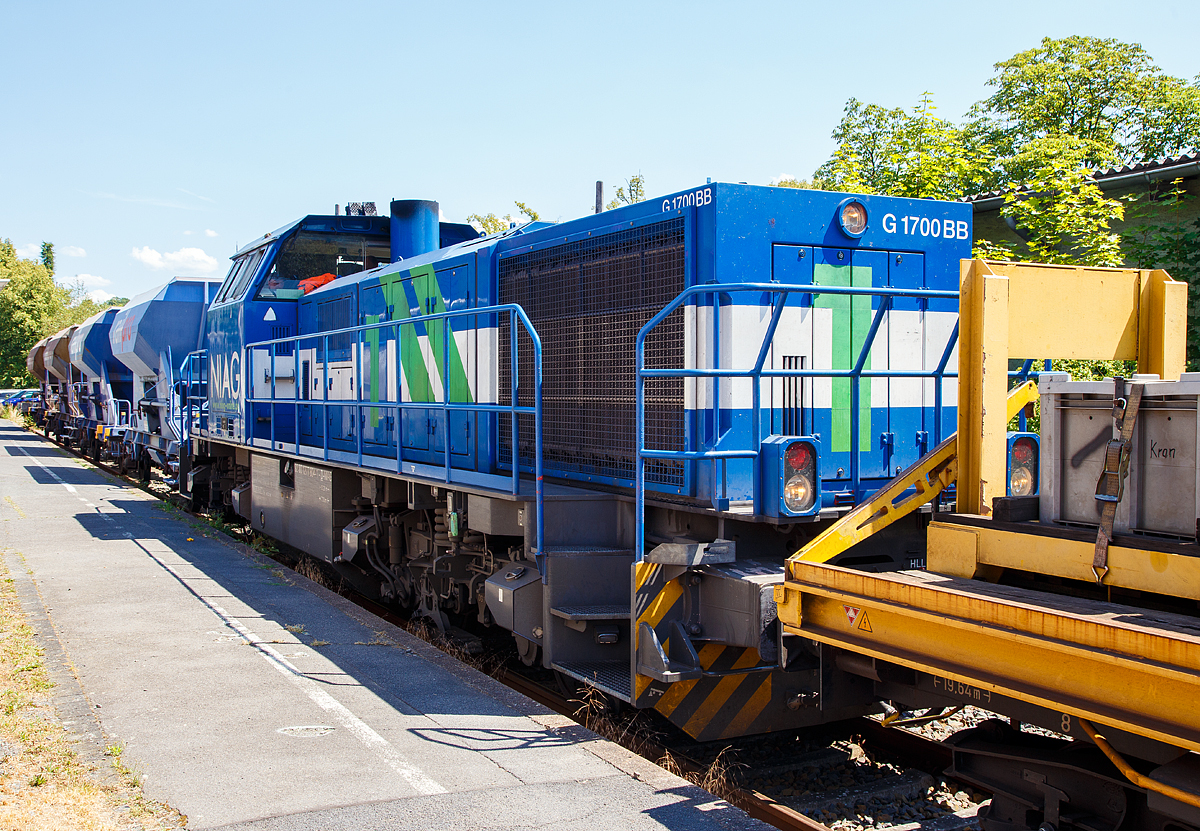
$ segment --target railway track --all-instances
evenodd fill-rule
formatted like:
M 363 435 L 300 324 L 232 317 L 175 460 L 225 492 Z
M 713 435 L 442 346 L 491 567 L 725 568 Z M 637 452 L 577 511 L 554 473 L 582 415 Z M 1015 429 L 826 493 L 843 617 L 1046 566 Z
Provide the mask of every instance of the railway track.
M 582 692 L 572 698 L 547 671 L 527 668 L 513 660 L 494 656 L 471 662 L 511 688 L 729 801 L 751 816 L 785 831 L 818 831 L 883 828 L 899 831 L 948 831 L 977 827 L 972 810 L 988 795 L 963 788 L 939 775 L 950 763 L 950 752 L 943 744 L 901 728 L 889 728 L 872 719 L 859 719 L 809 730 L 699 744 L 649 711 L 614 712 L 604 703 Z M 445 638 L 418 626 L 395 610 L 349 591 L 341 592 L 368 611 L 464 658 L 464 652 Z M 143 481 L 112 464 L 81 454 L 78 449 L 39 432 L 45 438 L 90 464 L 164 501 L 174 501 L 166 484 Z M 284 550 L 267 554 L 293 571 L 305 560 L 305 555 Z

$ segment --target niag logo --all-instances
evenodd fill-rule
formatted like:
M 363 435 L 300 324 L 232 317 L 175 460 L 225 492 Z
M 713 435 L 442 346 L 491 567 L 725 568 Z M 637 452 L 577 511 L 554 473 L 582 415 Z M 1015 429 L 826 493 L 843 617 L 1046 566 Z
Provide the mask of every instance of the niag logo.
M 241 370 L 240 357 L 236 352 L 225 356 L 213 356 L 211 364 L 211 383 L 210 399 L 216 402 L 227 403 L 238 405 L 241 399 Z

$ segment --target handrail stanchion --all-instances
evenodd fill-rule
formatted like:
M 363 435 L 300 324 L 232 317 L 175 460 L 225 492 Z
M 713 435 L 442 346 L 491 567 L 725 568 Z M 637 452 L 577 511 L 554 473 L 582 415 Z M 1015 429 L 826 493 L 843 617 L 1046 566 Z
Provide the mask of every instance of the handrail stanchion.
M 872 318 L 872 322 L 854 366 L 851 371 L 851 490 L 854 500 L 858 500 L 861 477 L 861 378 L 883 318 L 891 306 L 891 297 L 883 295 L 879 306 Z
M 519 449 L 518 438 L 519 434 L 518 425 L 518 393 L 520 361 L 517 357 L 518 353 L 518 333 L 516 327 L 517 320 L 515 313 L 510 312 L 510 361 L 511 365 L 510 376 L 511 383 L 510 404 L 510 423 L 512 462 L 512 485 L 514 494 L 519 493 Z
M 544 536 L 544 493 L 542 456 L 543 452 L 542 391 L 543 378 L 542 371 L 542 346 L 536 332 L 529 323 L 531 337 L 534 343 L 535 359 L 534 369 L 535 379 L 534 415 L 535 421 L 535 491 L 537 522 L 536 540 L 538 557 L 545 561 Z M 546 579 L 546 569 L 542 568 L 543 584 Z
M 400 471 L 403 460 L 403 410 L 402 405 L 403 397 L 401 367 L 401 322 L 396 322 L 393 327 L 395 334 L 394 339 L 396 345 L 395 349 L 396 357 L 393 369 L 394 375 L 396 400 L 394 409 L 395 415 L 395 426 L 397 471 Z
M 451 375 L 452 371 L 450 359 L 449 340 L 450 327 L 448 318 L 443 318 L 441 322 L 442 326 L 443 347 L 442 395 L 443 403 L 443 416 L 444 472 L 445 480 L 450 482 L 451 456 L 451 436 L 449 414 L 449 408 L 452 385 Z
M 354 418 L 352 422 L 356 438 L 357 460 L 357 466 L 362 467 L 363 447 L 363 442 L 366 420 L 362 405 L 363 372 L 365 359 L 365 353 L 362 346 L 365 330 L 356 333 L 352 354 L 352 362 L 354 366 L 354 376 L 352 376 L 352 384 L 357 381 L 354 399 Z
M 781 317 L 788 292 L 780 292 L 773 303 L 772 315 L 762 342 L 754 367 L 752 398 L 752 434 L 751 447 L 758 447 L 761 443 L 761 373 Z M 756 482 L 761 481 L 760 461 L 757 454 L 752 461 L 752 481 Z M 756 514 L 761 511 L 759 489 L 755 487 L 753 509 Z
M 330 420 L 329 411 L 329 335 L 325 334 L 322 340 L 322 386 L 321 409 L 322 437 L 322 460 L 329 461 L 329 424 Z
M 958 340 L 959 330 L 959 325 L 957 319 L 934 375 L 935 385 L 934 438 L 933 446 L 936 447 L 941 443 L 942 437 L 941 417 L 943 404 L 943 391 L 945 376 L 945 371 Z

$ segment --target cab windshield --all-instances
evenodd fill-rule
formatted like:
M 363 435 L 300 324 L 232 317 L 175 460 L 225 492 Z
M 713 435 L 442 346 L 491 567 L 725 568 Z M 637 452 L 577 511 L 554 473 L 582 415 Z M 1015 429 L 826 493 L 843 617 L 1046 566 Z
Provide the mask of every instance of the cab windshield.
M 254 299 L 297 299 L 334 279 L 374 268 L 389 261 L 389 243 L 388 239 L 365 235 L 335 234 L 302 231 L 285 240 L 262 282 Z

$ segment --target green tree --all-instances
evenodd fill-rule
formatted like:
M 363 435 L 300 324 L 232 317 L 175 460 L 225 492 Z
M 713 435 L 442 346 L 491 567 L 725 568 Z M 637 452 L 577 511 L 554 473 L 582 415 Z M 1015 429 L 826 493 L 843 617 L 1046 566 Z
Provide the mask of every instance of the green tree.
M 1050 263 L 1117 267 L 1123 264 L 1120 236 L 1111 224 L 1124 218 L 1124 203 L 1104 196 L 1083 162 L 1090 145 L 1073 137 L 1055 137 L 1029 142 L 1026 152 L 1031 161 L 1027 178 L 1020 186 L 1015 182 L 1008 188 L 1001 214 L 1011 220 L 1024 241 L 1029 257 L 1034 261 Z
M 55 282 L 46 263 L 47 258 L 53 265 L 53 248 L 51 243 L 43 243 L 41 261 L 19 258 L 10 239 L 0 240 L 0 278 L 11 281 L 0 292 L 0 387 L 27 386 L 35 382 L 27 373 L 26 356 L 37 341 L 66 327 L 80 323 L 105 308 L 123 305 L 128 301 L 124 298 L 112 298 L 101 303 L 89 298 L 83 285 L 77 282 L 70 286 L 63 286 Z
M 645 188 L 645 177 L 639 173 L 626 180 L 625 185 L 618 186 L 615 196 L 606 206 L 606 210 L 612 210 L 623 206 L 635 204 L 644 201 L 646 197 Z
M 53 278 L 55 271 L 55 261 L 53 244 L 45 241 L 41 245 L 41 261 L 49 275 Z
M 1042 139 L 1071 136 L 1079 140 L 1087 164 L 1094 167 L 1176 154 L 1196 147 L 1200 141 L 1200 85 L 1164 74 L 1140 45 L 1092 37 L 1074 36 L 1056 40 L 1044 37 L 1040 45 L 995 65 L 997 73 L 986 83 L 996 91 L 973 108 L 972 115 L 980 132 L 986 133 L 999 158 L 1010 160 L 1006 178 L 1021 178 L 1024 172 L 1018 163 L 1029 145 Z
M 485 215 L 473 214 L 467 217 L 467 222 L 485 235 L 495 234 L 507 230 L 515 221 L 511 213 L 500 217 L 493 213 L 489 213 Z M 528 221 L 539 221 L 541 215 L 522 201 L 514 201 L 520 214 L 524 215 Z
M 8 278 L 10 282 L 0 293 L 0 387 L 29 386 L 33 380 L 27 374 L 26 359 L 29 351 L 38 340 L 55 331 L 54 327 L 69 299 L 67 291 L 54 283 L 44 263 L 18 257 L 11 240 L 0 240 L 0 279 Z
M 1122 235 L 1122 250 L 1127 262 L 1132 266 L 1151 269 L 1163 268 L 1174 278 L 1188 283 L 1187 342 L 1187 371 L 1200 371 L 1200 217 L 1188 221 L 1181 215 L 1190 200 L 1179 179 L 1158 192 L 1151 192 L 1129 202 L 1126 212 L 1128 224 Z
M 824 189 L 921 198 L 953 199 L 965 194 L 984 178 L 991 159 L 989 149 L 979 144 L 977 132 L 962 129 L 936 115 L 932 95 L 926 91 L 910 113 L 900 108 L 891 109 L 850 99 L 842 120 L 831 136 L 839 143 L 831 158 L 814 173 L 814 184 Z
M 792 177 L 785 177 L 771 182 L 771 186 L 798 189 L 814 189 L 814 184 L 808 180 L 799 179 Z

